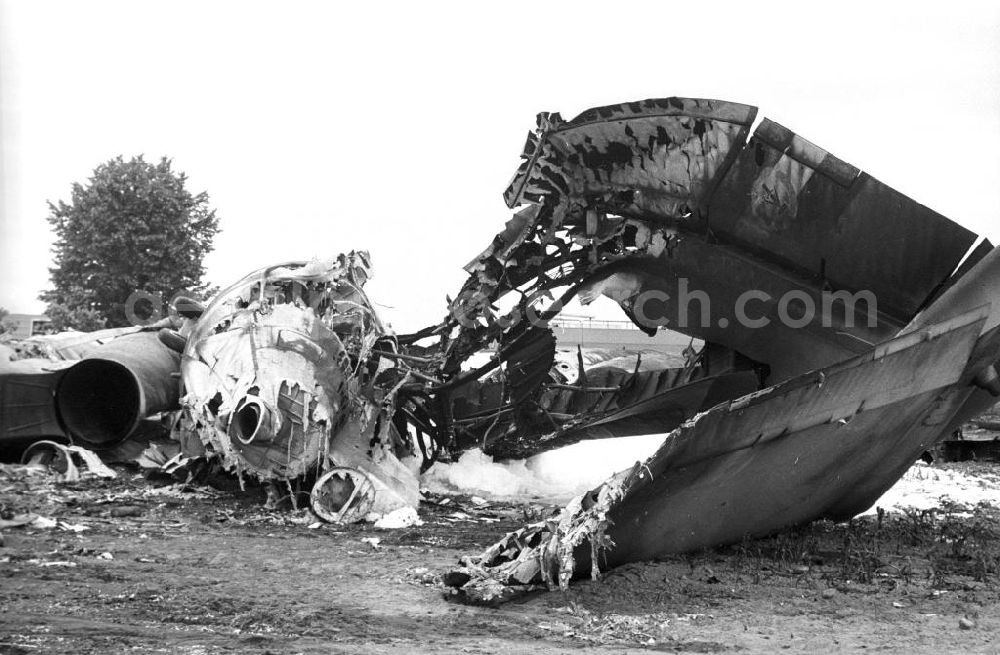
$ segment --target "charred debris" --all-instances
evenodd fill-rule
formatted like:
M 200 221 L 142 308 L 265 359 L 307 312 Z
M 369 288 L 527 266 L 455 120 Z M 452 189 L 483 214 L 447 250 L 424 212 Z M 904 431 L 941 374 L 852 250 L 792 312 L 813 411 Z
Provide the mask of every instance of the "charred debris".
M 737 541 L 823 518 L 845 519 L 865 510 L 926 450 L 994 403 L 1000 393 L 996 364 L 1000 356 L 1000 254 L 991 244 L 766 118 L 755 125 L 755 107 L 716 100 L 668 98 L 594 108 L 567 122 L 558 114 L 541 113 L 504 198 L 514 215 L 485 250 L 467 265 L 468 280 L 448 306 L 445 320 L 412 334 L 395 335 L 380 320 L 363 287 L 372 273 L 367 253 L 353 252 L 325 261 L 283 263 L 253 273 L 217 295 L 206 307 L 187 300 L 170 319 L 151 327 L 34 339 L 19 344 L 0 366 L 0 436 L 8 446 L 54 437 L 93 449 L 113 447 L 137 433 L 145 416 L 164 415 L 184 456 L 213 458 L 240 476 L 311 489 L 311 507 L 326 521 L 351 521 L 418 505 L 420 470 L 472 447 L 499 458 L 523 458 L 585 439 L 668 433 L 656 454 L 571 502 L 560 515 L 512 533 L 446 576 L 469 599 L 489 602 L 538 585 L 565 587 L 572 579 L 631 561 Z M 587 365 L 582 355 L 559 354 L 548 321 L 574 296 L 585 302 L 609 296 L 639 328 L 653 335 L 662 324 L 705 344 L 678 368 L 632 356 Z M 747 292 L 752 292 L 753 320 L 748 320 Z

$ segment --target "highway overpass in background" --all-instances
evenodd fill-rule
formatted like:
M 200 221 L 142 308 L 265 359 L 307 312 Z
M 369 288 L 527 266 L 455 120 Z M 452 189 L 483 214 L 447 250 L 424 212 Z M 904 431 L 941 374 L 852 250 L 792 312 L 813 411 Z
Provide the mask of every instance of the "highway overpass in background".
M 550 325 L 556 337 L 558 347 L 563 348 L 580 346 L 584 348 L 616 350 L 620 350 L 624 353 L 656 350 L 671 353 L 678 353 L 691 342 L 690 337 L 668 330 L 661 330 L 652 338 L 628 321 L 594 319 L 586 317 L 560 317 L 551 321 Z M 701 346 L 701 342 L 696 340 L 694 345 L 697 349 Z

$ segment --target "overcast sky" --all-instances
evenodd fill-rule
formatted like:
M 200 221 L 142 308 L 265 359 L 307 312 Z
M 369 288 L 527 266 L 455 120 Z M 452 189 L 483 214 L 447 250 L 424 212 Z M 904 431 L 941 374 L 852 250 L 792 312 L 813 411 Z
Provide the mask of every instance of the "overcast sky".
M 559 111 L 568 118 L 590 106 L 672 95 L 726 99 L 755 105 L 767 116 L 946 216 L 997 241 L 1000 232 L 1000 2 L 864 2 L 810 3 L 736 2 L 398 3 L 206 2 L 0 1 L 0 194 L 0 305 L 17 312 L 41 311 L 36 295 L 47 285 L 51 241 L 46 200 L 68 200 L 72 182 L 84 182 L 96 165 L 118 155 L 168 156 L 188 177 L 191 191 L 208 191 L 222 228 L 207 262 L 209 281 L 222 285 L 269 263 L 368 248 L 376 269 L 368 290 L 397 329 L 413 329 L 437 321 L 464 278 L 461 267 L 487 245 L 509 216 L 501 197 L 537 111 Z

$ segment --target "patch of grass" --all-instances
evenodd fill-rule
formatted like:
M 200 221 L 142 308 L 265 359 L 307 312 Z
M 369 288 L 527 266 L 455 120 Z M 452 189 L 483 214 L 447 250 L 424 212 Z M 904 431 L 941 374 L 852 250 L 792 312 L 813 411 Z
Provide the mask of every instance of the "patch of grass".
M 818 573 L 831 585 L 852 583 L 873 584 L 887 581 L 908 584 L 923 582 L 940 589 L 956 582 L 956 578 L 971 578 L 979 582 L 1000 582 L 1000 508 L 984 503 L 969 507 L 943 499 L 939 508 L 888 513 L 879 508 L 874 516 L 862 516 L 843 523 L 819 521 L 765 538 L 746 538 L 738 544 L 716 550 L 720 554 L 728 556 L 732 570 L 740 577 L 747 576 L 754 585 L 773 575 L 796 575 L 808 571 Z

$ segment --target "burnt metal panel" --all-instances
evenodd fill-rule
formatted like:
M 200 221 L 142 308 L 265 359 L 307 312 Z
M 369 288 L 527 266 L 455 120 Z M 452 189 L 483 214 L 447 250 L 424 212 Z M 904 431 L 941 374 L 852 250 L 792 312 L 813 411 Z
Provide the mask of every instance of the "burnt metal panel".
M 752 371 L 740 371 L 698 379 L 685 385 L 659 391 L 656 395 L 641 400 L 631 399 L 627 402 L 620 401 L 605 414 L 596 420 L 586 420 L 552 435 L 546 435 L 545 441 L 548 447 L 567 445 L 581 440 L 655 434 L 674 428 L 700 411 L 704 411 L 725 400 L 752 392 L 759 388 L 757 374 Z
M 850 205 L 840 219 L 841 230 L 828 251 L 827 266 L 828 277 L 844 288 L 870 289 L 888 309 L 897 307 L 908 314 L 915 313 L 934 289 L 950 275 L 977 238 L 975 234 L 881 183 L 864 173 L 855 184 L 856 193 Z
M 728 408 L 716 408 L 666 442 L 671 467 L 684 467 L 699 461 L 799 432 L 820 424 L 853 419 L 856 415 L 958 382 L 975 345 L 988 312 L 983 308 L 882 344 L 862 356 L 825 369 L 814 376 L 809 374 L 729 403 Z
M 950 275 L 977 238 L 975 234 L 847 164 L 781 126 L 765 119 L 705 206 L 695 226 L 720 239 L 816 279 L 827 287 L 852 291 L 869 290 L 877 296 L 881 311 L 904 321 L 912 317 L 930 295 Z
M 18 367 L 8 365 L 0 373 L 0 444 L 0 448 L 11 453 L 17 448 L 35 440 L 54 437 L 65 439 L 65 433 L 57 414 L 54 399 L 55 390 L 65 370 L 46 370 L 44 360 L 34 360 Z
M 467 558 L 462 591 L 471 599 L 494 597 L 498 587 L 546 581 L 565 587 L 572 577 L 634 561 L 741 541 L 746 536 L 760 536 L 825 516 L 841 519 L 868 508 L 939 435 L 939 431 L 963 405 L 972 389 L 961 382 L 969 375 L 970 355 L 988 338 L 990 350 L 996 354 L 1000 340 L 979 336 L 988 311 L 982 308 L 885 343 L 860 357 L 712 409 L 673 432 L 651 458 L 609 479 L 598 488 L 574 500 L 559 517 L 511 533 L 476 560 Z M 534 570 L 520 570 L 524 562 L 539 562 Z
M 523 151 L 521 164 L 503 196 L 510 207 L 526 202 L 537 202 L 545 195 L 605 195 L 620 211 L 668 218 L 684 216 L 712 191 L 736 151 L 741 147 L 756 114 L 755 107 L 714 100 L 679 98 L 668 98 L 626 103 L 588 110 L 571 121 L 564 121 L 559 114 L 538 114 L 538 131 L 530 135 Z
M 792 275 L 782 268 L 745 255 L 735 248 L 709 244 L 697 238 L 687 238 L 669 255 L 630 259 L 617 267 L 636 281 L 635 296 L 624 301 L 626 309 L 655 320 L 665 320 L 669 329 L 706 341 L 723 345 L 771 368 L 770 384 L 790 378 L 809 370 L 831 365 L 867 350 L 873 344 L 895 336 L 904 323 L 891 321 L 882 313 L 869 315 L 867 303 L 859 301 L 850 315 L 846 303 L 834 302 L 823 312 L 825 297 L 808 279 Z M 780 318 L 780 299 L 794 293 L 808 295 L 815 310 L 808 325 L 793 327 Z M 745 325 L 736 311 L 747 288 L 768 294 L 770 300 L 754 300 L 743 307 L 748 317 L 763 325 Z M 708 298 L 707 304 L 695 299 L 686 300 L 680 290 L 683 281 L 687 281 L 691 299 L 700 292 Z M 666 298 L 663 302 L 649 299 L 656 291 Z M 869 317 L 878 320 L 872 327 L 868 323 Z

